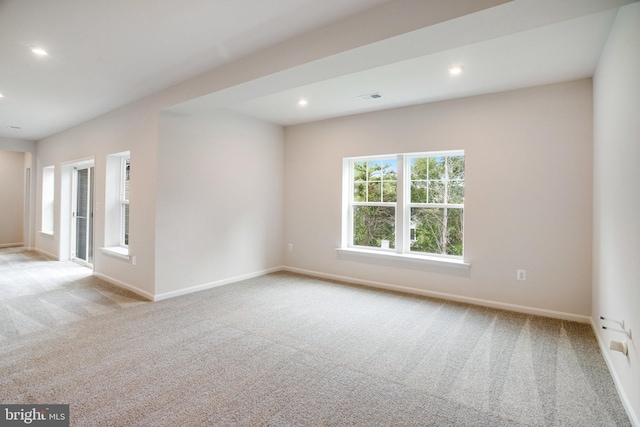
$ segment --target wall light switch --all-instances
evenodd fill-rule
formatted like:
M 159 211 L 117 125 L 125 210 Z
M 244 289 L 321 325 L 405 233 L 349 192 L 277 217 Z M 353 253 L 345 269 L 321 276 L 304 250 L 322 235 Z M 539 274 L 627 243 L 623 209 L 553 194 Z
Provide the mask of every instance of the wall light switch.
M 517 270 L 517 280 L 521 281 L 525 281 L 526 279 L 526 270 Z

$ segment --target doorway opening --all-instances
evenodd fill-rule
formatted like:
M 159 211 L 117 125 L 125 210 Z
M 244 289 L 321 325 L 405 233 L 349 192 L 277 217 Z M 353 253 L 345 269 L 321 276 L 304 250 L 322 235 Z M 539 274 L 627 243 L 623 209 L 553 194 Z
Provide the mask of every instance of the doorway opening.
M 74 166 L 72 181 L 72 204 L 71 227 L 71 259 L 78 263 L 92 268 L 94 256 L 93 230 L 94 169 L 93 165 Z

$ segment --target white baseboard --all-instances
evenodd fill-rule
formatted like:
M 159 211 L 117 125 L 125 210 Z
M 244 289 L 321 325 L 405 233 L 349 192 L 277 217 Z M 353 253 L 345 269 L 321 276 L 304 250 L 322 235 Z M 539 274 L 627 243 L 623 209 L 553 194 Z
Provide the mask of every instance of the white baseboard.
M 0 244 L 0 248 L 20 247 L 23 246 L 24 246 L 24 242 L 21 242 L 17 243 L 8 243 Z
M 52 259 L 53 260 L 59 261 L 59 260 L 58 256 L 55 255 L 41 249 L 37 248 L 33 249 L 40 254 Z
M 640 427 L 640 420 L 634 411 L 626 393 L 622 386 L 618 375 L 613 366 L 610 354 L 606 345 L 602 341 L 602 337 L 600 336 L 598 327 L 597 327 L 593 318 L 591 318 L 590 322 L 597 340 L 599 348 L 614 382 L 619 396 L 632 425 L 635 427 Z
M 187 288 L 155 295 L 152 301 L 159 301 L 204 290 L 229 284 L 261 276 L 283 270 L 282 266 L 272 268 L 255 272 L 233 277 L 203 284 L 194 286 Z
M 127 283 L 123 282 L 119 280 L 94 271 L 93 275 L 108 282 L 117 286 L 128 290 L 142 297 L 151 301 L 154 301 L 154 295 L 146 291 L 140 289 Z
M 588 316 L 576 314 L 518 305 L 456 295 L 385 283 L 358 279 L 350 277 L 322 273 L 313 271 L 290 267 L 284 267 L 283 270 L 327 279 L 340 281 L 389 290 L 426 296 L 442 299 L 499 309 L 547 317 L 583 323 L 589 323 L 591 318 Z

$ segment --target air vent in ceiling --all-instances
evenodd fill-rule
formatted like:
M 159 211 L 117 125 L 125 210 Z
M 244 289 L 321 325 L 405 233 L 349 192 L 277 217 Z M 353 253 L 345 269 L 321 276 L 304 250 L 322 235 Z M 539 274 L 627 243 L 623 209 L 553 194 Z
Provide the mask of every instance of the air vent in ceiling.
M 372 100 L 382 98 L 382 95 L 377 92 L 373 93 L 358 96 L 358 98 L 362 99 L 363 100 Z

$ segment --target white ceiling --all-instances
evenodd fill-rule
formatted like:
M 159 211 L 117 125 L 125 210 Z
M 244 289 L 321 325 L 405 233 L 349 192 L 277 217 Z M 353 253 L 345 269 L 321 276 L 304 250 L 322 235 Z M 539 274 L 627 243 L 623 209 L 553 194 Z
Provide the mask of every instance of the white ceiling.
M 68 0 L 0 0 L 0 94 L 0 137 L 39 139 L 60 131 L 228 62 L 288 39 L 388 2 L 384 0 L 112 0 L 106 1 Z M 633 0 L 515 0 L 505 4 L 335 55 L 169 108 L 180 114 L 196 114 L 222 108 L 284 125 L 368 111 L 558 82 L 592 76 L 619 6 Z M 47 58 L 35 57 L 28 48 L 40 44 L 51 52 Z M 464 74 L 451 78 L 446 68 L 453 63 L 464 64 Z M 365 102 L 356 96 L 379 91 L 384 98 Z M 303 110 L 295 104 L 302 96 L 310 101 Z
M 389 0 L 21 0 L 0 0 L 0 93 L 4 95 L 0 100 L 0 137 L 39 139 L 70 127 L 233 60 L 295 36 L 384 3 Z M 49 57 L 36 57 L 30 51 L 30 46 L 43 46 L 49 53 Z M 22 127 L 17 131 L 9 126 Z
M 592 76 L 617 12 L 610 10 L 514 34 L 410 59 L 298 87 L 231 105 L 229 110 L 285 126 L 316 120 L 397 107 L 573 80 Z M 455 76 L 449 75 L 448 68 L 454 64 L 464 65 L 463 73 Z M 383 98 L 362 101 L 358 96 L 378 92 Z M 302 108 L 296 104 L 299 99 L 306 99 L 309 103 Z

